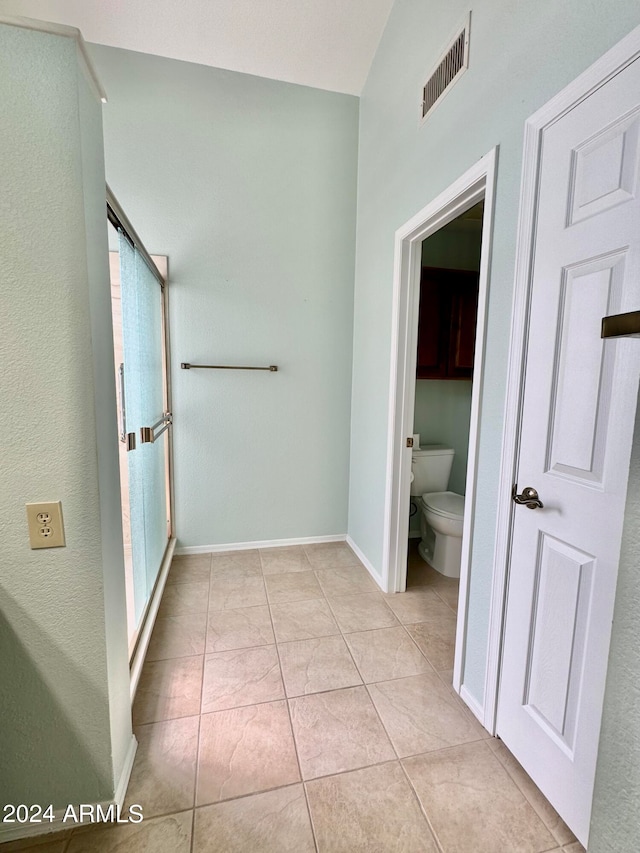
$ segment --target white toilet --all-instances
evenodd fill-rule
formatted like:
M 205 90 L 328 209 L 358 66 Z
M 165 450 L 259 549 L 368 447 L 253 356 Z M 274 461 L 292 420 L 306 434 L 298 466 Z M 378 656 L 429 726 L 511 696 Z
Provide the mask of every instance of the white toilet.
M 412 471 L 414 478 L 411 484 L 411 495 L 415 497 L 421 512 L 421 541 L 418 549 L 421 557 L 444 576 L 456 578 L 460 576 L 461 551 L 464 513 L 464 496 L 447 490 L 452 465 L 455 452 L 452 448 L 442 445 L 424 445 L 414 450 L 412 456 Z

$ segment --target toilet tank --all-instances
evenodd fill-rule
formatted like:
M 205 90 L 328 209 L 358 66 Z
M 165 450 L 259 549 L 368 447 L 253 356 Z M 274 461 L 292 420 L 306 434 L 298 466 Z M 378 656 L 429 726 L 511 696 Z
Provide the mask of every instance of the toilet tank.
M 423 445 L 418 449 L 414 449 L 412 455 L 412 471 L 415 477 L 411 485 L 411 495 L 416 496 L 431 492 L 441 492 L 447 490 L 452 465 L 455 451 L 446 445 Z

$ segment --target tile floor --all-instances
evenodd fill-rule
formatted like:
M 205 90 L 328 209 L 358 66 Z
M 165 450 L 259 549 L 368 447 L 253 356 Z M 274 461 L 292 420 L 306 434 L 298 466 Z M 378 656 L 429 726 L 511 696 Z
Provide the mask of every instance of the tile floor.
M 3 853 L 18 849 L 46 853 L 319 853 L 541 853 L 547 851 L 579 852 L 580 845 L 500 741 L 489 737 L 451 688 L 458 584 L 435 573 L 410 548 L 408 590 L 404 594 L 384 596 L 344 542 L 278 549 L 180 557 L 174 560 L 134 706 L 134 724 L 139 746 L 125 805 L 141 803 L 145 819 L 142 824 L 81 828 L 30 847 L 2 844 Z

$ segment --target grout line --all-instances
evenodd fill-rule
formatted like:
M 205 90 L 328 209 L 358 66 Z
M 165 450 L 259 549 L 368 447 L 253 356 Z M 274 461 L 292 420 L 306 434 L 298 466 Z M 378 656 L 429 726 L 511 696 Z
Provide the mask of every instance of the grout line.
M 508 754 L 516 763 L 534 786 L 535 790 L 544 800 L 564 826 L 567 826 L 550 802 L 546 798 L 523 768 L 504 744 L 503 749 L 494 750 L 490 748 L 492 754 L 498 761 L 511 780 L 523 796 L 525 800 L 530 806 L 536 815 L 543 824 L 560 848 L 564 845 L 570 844 L 575 842 L 562 842 L 558 837 L 555 830 L 540 812 L 539 806 L 535 804 L 525 789 L 520 783 L 517 773 L 512 772 L 508 764 L 501 756 L 505 749 Z
M 392 738 L 390 733 L 387 729 L 375 703 L 371 695 L 368 684 L 365 684 L 364 686 L 372 706 L 386 736 L 396 756 L 398 761 L 400 758 L 398 751 Z
M 277 642 L 275 629 L 271 607 L 271 603 L 268 599 L 268 606 L 269 613 L 278 661 L 283 689 L 285 706 L 287 711 L 290 726 L 291 736 L 293 744 L 299 773 L 300 781 L 302 785 L 308 816 L 315 848 L 317 853 L 318 846 L 306 789 L 303 776 L 295 733 L 293 725 L 291 711 L 280 655 L 279 643 Z M 265 594 L 268 598 L 265 577 L 263 573 L 263 581 L 265 588 Z
M 408 630 L 407 625 L 403 624 L 402 623 L 402 627 L 407 635 L 423 657 L 429 665 L 434 673 L 438 676 L 438 671 L 433 663 L 429 659 L 417 643 L 414 638 Z M 429 624 L 427 623 L 411 623 L 414 624 Z
M 317 839 L 317 834 L 315 824 L 313 818 L 311 809 L 309 801 L 309 798 L 306 781 L 303 780 L 302 785 L 306 801 L 307 807 L 314 845 L 316 853 L 319 853 L 319 845 Z
M 200 688 L 200 692 L 198 722 L 198 729 L 196 742 L 195 765 L 192 807 L 192 823 L 191 834 L 190 853 L 194 853 L 195 837 L 195 825 L 197 793 L 199 777 L 200 755 L 200 745 L 202 714 L 202 705 L 205 670 L 207 643 L 209 628 L 209 608 L 211 593 L 212 553 L 211 555 L 209 574 L 209 580 L 207 596 L 207 610 L 205 634 L 205 643 L 203 651 L 202 676 Z
M 444 853 L 444 848 L 436 832 L 432 822 L 407 772 L 401 760 L 400 759 L 399 763 L 402 770 L 414 797 L 417 802 L 419 810 L 423 815 L 440 853 Z
M 433 590 L 436 595 L 441 602 L 457 617 L 457 611 L 452 608 L 449 604 L 439 593 L 437 587 L 433 589 Z

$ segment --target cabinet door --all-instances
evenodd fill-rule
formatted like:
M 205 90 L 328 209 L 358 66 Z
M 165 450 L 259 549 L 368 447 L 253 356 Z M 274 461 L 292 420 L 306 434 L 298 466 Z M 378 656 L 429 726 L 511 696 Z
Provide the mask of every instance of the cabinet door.
M 471 378 L 473 373 L 478 296 L 478 274 L 473 272 L 456 271 L 451 281 L 452 300 L 451 305 L 451 323 L 449 353 L 447 375 L 452 378 Z
M 449 315 L 450 295 L 441 275 L 446 271 L 425 267 L 422 269 L 420 294 L 417 363 L 417 377 L 422 379 L 433 378 L 442 378 L 446 377 L 449 343 L 449 323 L 442 320 Z

